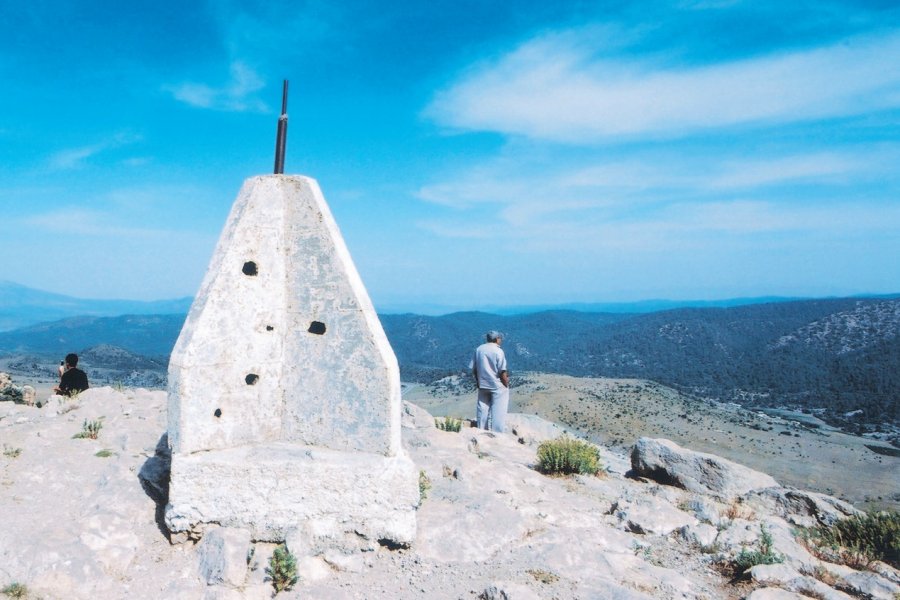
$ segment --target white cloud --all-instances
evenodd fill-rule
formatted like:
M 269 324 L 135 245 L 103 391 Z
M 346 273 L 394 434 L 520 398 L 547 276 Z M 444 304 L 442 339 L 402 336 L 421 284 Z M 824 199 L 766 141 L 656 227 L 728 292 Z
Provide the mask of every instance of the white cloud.
M 133 226 L 124 224 L 111 213 L 87 209 L 68 207 L 24 217 L 20 220 L 22 225 L 45 234 L 77 236 L 95 236 L 117 238 L 159 238 L 162 242 L 172 232 L 167 230 Z
M 52 169 L 63 170 L 69 170 L 81 168 L 91 158 L 105 151 L 135 143 L 141 140 L 140 136 L 125 132 L 121 132 L 113 135 L 108 138 L 97 143 L 79 147 L 61 150 L 53 154 L 49 159 L 49 165 Z
M 230 66 L 230 79 L 220 87 L 214 87 L 203 83 L 189 82 L 163 87 L 177 100 L 198 108 L 202 108 L 235 112 L 268 112 L 268 106 L 254 94 L 265 86 L 265 81 L 251 67 L 240 61 L 233 61 Z
M 860 114 L 900 106 L 900 34 L 846 40 L 831 46 L 710 65 L 677 68 L 603 54 L 593 29 L 552 35 L 532 40 L 489 64 L 475 67 L 438 95 L 424 113 L 442 125 L 463 130 L 488 131 L 554 141 L 588 143 L 625 136 L 676 136 L 704 129 L 752 123 L 781 123 Z

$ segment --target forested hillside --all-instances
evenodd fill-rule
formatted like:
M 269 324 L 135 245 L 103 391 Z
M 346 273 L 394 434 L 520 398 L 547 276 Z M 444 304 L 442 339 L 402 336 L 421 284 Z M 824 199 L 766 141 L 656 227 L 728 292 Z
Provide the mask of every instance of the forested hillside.
M 827 410 L 826 418 L 857 429 L 864 424 L 900 423 L 900 298 L 871 298 L 768 303 L 724 308 L 688 308 L 644 314 L 624 314 L 554 311 L 505 316 L 473 312 L 434 317 L 415 315 L 384 315 L 380 318 L 400 364 L 403 380 L 429 382 L 449 374 L 466 371 L 473 348 L 481 342 L 485 331 L 496 328 L 505 334 L 504 344 L 512 372 L 537 371 L 583 376 L 648 378 L 696 395 L 755 406 L 787 405 Z M 72 350 L 80 352 L 102 344 L 119 347 L 135 354 L 165 358 L 171 352 L 185 315 L 74 318 L 0 333 L 0 352 L 62 355 Z M 97 356 L 116 356 L 108 347 Z
M 841 299 L 752 305 L 731 308 L 683 309 L 632 316 L 566 312 L 550 312 L 514 317 L 502 317 L 479 314 L 459 314 L 442 317 L 387 316 L 382 319 L 407 379 L 432 380 L 439 375 L 466 369 L 471 352 L 485 330 L 493 327 L 506 333 L 505 346 L 512 371 L 534 370 L 584 376 L 635 377 L 651 379 L 702 396 L 762 406 L 789 405 L 828 410 L 828 419 L 852 425 L 861 423 L 898 422 L 900 413 L 900 302 L 896 299 Z M 862 410 L 851 418 L 844 418 L 844 413 Z

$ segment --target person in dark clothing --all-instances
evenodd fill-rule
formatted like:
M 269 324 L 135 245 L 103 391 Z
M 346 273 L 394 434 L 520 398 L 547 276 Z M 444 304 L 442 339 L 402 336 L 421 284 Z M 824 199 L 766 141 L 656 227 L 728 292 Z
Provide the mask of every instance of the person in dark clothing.
M 65 371 L 61 377 L 59 386 L 53 389 L 58 395 L 70 395 L 81 392 L 89 388 L 87 375 L 81 370 L 77 368 L 78 356 L 73 353 L 69 353 L 65 358 Z

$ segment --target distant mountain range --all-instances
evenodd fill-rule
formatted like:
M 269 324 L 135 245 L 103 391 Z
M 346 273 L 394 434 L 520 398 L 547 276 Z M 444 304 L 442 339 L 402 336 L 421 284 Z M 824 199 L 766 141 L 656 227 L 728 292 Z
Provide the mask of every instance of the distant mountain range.
M 0 332 L 25 327 L 29 325 L 78 316 L 116 316 L 128 314 L 137 315 L 169 314 L 174 313 L 186 314 L 190 307 L 193 298 L 188 297 L 170 300 L 152 301 L 112 300 L 82 299 L 33 289 L 8 281 L 0 281 Z
M 399 361 L 403 380 L 426 382 L 466 370 L 473 349 L 489 328 L 505 332 L 504 344 L 512 372 L 539 371 L 582 376 L 629 377 L 648 379 L 700 396 L 758 406 L 787 405 L 826 410 L 828 419 L 851 425 L 865 423 L 900 423 L 900 298 L 890 297 L 784 301 L 717 308 L 682 308 L 640 314 L 583 312 L 557 310 L 517 315 L 464 312 L 441 316 L 383 315 L 379 316 Z M 169 315 L 82 316 L 0 332 L 0 353 L 33 354 L 61 356 L 70 351 L 83 351 L 103 344 L 125 349 L 131 353 L 165 361 L 175 343 L 187 309 Z

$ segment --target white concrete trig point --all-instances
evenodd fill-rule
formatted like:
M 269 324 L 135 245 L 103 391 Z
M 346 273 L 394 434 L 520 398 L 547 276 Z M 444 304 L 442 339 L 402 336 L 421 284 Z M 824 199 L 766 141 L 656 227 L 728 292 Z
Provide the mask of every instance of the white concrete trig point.
M 397 361 L 316 180 L 300 176 L 270 175 L 247 179 L 233 206 L 202 285 L 171 356 L 169 368 L 168 440 L 173 454 L 166 523 L 172 533 L 199 532 L 209 523 L 250 529 L 256 540 L 280 541 L 293 531 L 330 535 L 352 532 L 397 543 L 411 543 L 415 535 L 415 512 L 419 499 L 417 471 L 400 446 L 400 382 Z

